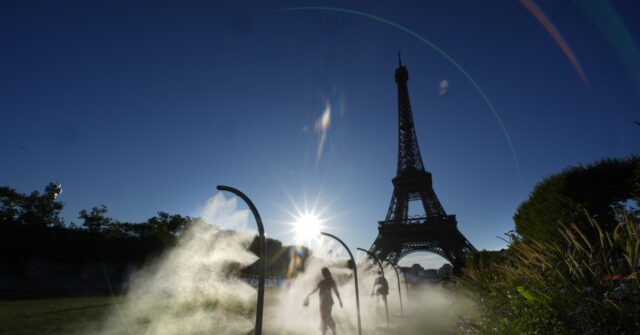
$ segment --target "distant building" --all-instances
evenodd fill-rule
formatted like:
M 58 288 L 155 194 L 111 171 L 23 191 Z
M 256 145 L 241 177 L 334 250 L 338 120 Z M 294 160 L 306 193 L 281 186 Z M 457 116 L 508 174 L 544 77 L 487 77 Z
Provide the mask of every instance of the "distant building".
M 423 278 L 430 281 L 439 281 L 440 279 L 440 277 L 438 273 L 438 270 L 434 269 L 428 269 L 424 270 Z
M 402 271 L 405 275 L 409 284 L 413 284 L 414 285 L 431 283 L 440 281 L 440 277 L 437 269 L 425 269 L 419 264 L 414 264 L 410 267 L 401 267 Z
M 404 274 L 409 284 L 417 285 L 420 284 L 436 283 L 441 281 L 441 280 L 450 278 L 453 276 L 454 270 L 452 265 L 447 263 L 442 266 L 438 269 L 425 269 L 419 264 L 414 264 L 410 267 L 401 267 L 400 269 Z
M 411 269 L 411 273 L 412 272 L 416 275 L 422 275 L 424 271 L 424 268 L 419 264 L 413 264 L 410 269 Z

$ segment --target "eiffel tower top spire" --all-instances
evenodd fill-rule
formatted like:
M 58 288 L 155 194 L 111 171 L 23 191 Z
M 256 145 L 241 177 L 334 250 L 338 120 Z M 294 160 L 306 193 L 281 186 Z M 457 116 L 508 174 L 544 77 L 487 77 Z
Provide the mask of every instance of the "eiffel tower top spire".
M 397 176 L 425 171 L 420 152 L 417 140 L 411 108 L 407 83 L 409 77 L 407 69 L 402 63 L 399 52 L 398 55 L 399 66 L 395 71 L 395 81 L 397 85 L 398 103 L 399 131 Z

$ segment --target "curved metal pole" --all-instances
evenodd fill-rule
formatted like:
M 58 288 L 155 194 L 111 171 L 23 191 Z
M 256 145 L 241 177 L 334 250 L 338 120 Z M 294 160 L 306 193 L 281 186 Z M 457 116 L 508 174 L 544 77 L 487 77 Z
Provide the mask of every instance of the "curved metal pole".
M 239 197 L 247 204 L 253 215 L 258 227 L 260 248 L 260 260 L 261 260 L 259 276 L 257 304 L 255 330 L 255 335 L 262 335 L 263 308 L 264 304 L 264 295 L 266 271 L 266 263 L 267 251 L 263 224 L 260 216 L 252 201 L 242 192 L 232 187 L 220 185 L 216 188 L 221 191 L 227 191 L 232 193 Z
M 364 252 L 368 254 L 368 256 L 372 258 L 376 262 L 379 267 L 380 271 L 382 272 L 382 276 L 385 277 L 384 270 L 382 265 L 378 258 L 370 252 L 369 251 L 362 248 L 358 248 L 356 249 Z
M 410 298 L 409 293 L 409 282 L 407 276 L 408 275 L 404 272 L 402 272 L 403 275 L 405 279 L 405 284 L 406 290 L 405 288 L 407 299 L 407 304 L 409 305 Z
M 330 237 L 338 241 L 347 251 L 352 262 L 354 267 L 353 269 L 354 273 L 355 291 L 356 297 L 357 317 L 358 335 L 362 335 L 361 328 L 360 306 L 359 299 L 358 280 L 357 273 L 357 267 L 353 256 L 350 250 L 344 242 L 340 239 L 334 235 L 323 232 L 319 233 L 321 234 Z
M 369 251 L 362 248 L 358 248 L 356 249 L 366 253 L 372 258 L 375 260 L 379 267 L 383 277 L 386 280 L 383 267 L 381 263 L 377 257 Z M 386 319 L 387 329 L 389 326 L 389 320 L 388 305 L 386 297 L 386 295 L 383 295 L 383 300 L 385 304 Z
M 403 311 L 403 307 L 401 291 L 401 287 L 399 274 L 397 269 L 395 265 L 390 262 L 387 261 L 387 262 L 394 270 L 396 274 L 399 296 L 400 307 L 401 311 L 401 315 L 404 315 Z

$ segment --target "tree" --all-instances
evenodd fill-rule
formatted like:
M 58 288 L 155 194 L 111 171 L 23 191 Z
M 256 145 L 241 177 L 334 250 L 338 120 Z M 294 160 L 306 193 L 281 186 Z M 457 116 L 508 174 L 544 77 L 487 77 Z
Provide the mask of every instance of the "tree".
M 139 237 L 143 242 L 144 245 L 152 249 L 159 251 L 171 246 L 176 241 L 176 237 L 180 234 L 191 219 L 190 217 L 186 216 L 184 217 L 178 214 L 172 215 L 163 211 L 159 211 L 156 216 L 150 218 L 144 223 L 138 224 Z
M 104 204 L 99 207 L 93 207 L 89 213 L 84 209 L 79 212 L 78 218 L 83 220 L 83 226 L 89 231 L 95 233 L 101 232 L 113 223 L 113 219 L 106 217 L 107 208 Z
M 7 187 L 0 187 L 0 224 L 17 223 L 21 210 L 21 205 L 23 198 L 23 196 L 17 192 L 13 188 Z
M 587 214 L 599 222 L 604 229 L 610 231 L 617 225 L 616 210 L 633 203 L 638 208 L 638 184 L 640 180 L 640 159 L 637 155 L 622 159 L 605 159 L 586 166 L 571 167 L 560 173 L 551 176 L 545 179 L 536 186 L 528 199 L 520 205 L 514 217 L 517 232 L 526 240 L 533 240 L 549 242 L 562 242 L 562 237 L 559 232 L 560 225 L 568 225 L 575 224 L 586 232 L 592 231 L 588 221 Z
M 153 230 L 157 232 L 159 231 L 175 236 L 181 233 L 185 227 L 187 223 L 191 220 L 188 216 L 185 217 L 178 214 L 172 215 L 163 211 L 159 211 L 157 215 L 147 220 L 146 224 L 153 228 Z
M 28 195 L 20 194 L 7 187 L 2 188 L 2 195 L 3 207 L 2 205 L 3 216 L 14 217 L 14 222 L 34 227 L 42 228 L 55 227 L 59 228 L 63 226 L 63 221 L 60 214 L 64 206 L 62 202 L 56 201 L 57 196 L 61 193 L 61 187 L 55 183 L 50 183 L 46 186 L 43 195 L 36 191 Z

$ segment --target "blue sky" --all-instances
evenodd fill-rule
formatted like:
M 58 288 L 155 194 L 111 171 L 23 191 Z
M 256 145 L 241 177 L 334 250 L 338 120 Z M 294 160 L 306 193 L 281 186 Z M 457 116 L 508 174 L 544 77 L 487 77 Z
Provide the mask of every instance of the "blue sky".
M 260 209 L 269 235 L 290 243 L 285 210 L 293 210 L 287 194 L 301 205 L 304 194 L 328 207 L 329 229 L 355 247 L 369 248 L 377 234 L 377 222 L 386 216 L 396 167 L 397 133 L 396 87 L 393 76 L 399 50 L 410 73 L 409 87 L 418 138 L 425 166 L 433 175 L 435 190 L 447 212 L 458 216 L 459 228 L 477 248 L 500 248 L 505 244 L 495 237 L 513 227 L 512 214 L 540 179 L 565 167 L 638 152 L 640 128 L 628 119 L 640 119 L 639 74 L 633 71 L 640 30 L 640 5 L 631 1 L 610 2 L 615 12 L 595 22 L 592 15 L 609 2 L 595 0 L 577 7 L 576 2 L 536 1 L 570 46 L 589 80 L 586 87 L 559 46 L 525 7 L 515 1 L 318 2 L 304 1 L 242 2 L 194 1 L 190 2 L 134 1 L 77 2 L 19 1 L 0 3 L 0 183 L 25 192 L 43 188 L 50 180 L 62 183 L 65 221 L 78 223 L 77 211 L 105 203 L 111 216 L 123 221 L 142 221 L 161 210 L 193 216 L 215 192 L 216 184 L 233 185 L 248 194 Z M 521 168 L 518 173 L 508 143 L 493 113 L 473 85 L 446 58 L 406 32 L 363 16 L 327 11 L 269 12 L 298 6 L 326 6 L 361 11 L 389 19 L 425 37 L 458 62 L 487 94 L 510 136 Z M 331 106 L 331 123 L 320 160 L 316 160 L 319 137 L 314 126 L 328 102 Z M 445 78 L 450 84 L 448 95 L 438 95 L 438 85 Z M 623 30 L 615 30 L 614 21 L 624 23 Z M 624 43 L 624 36 L 631 36 L 632 47 Z

